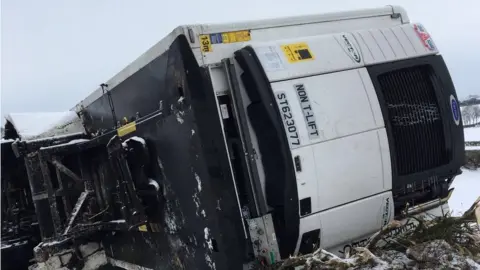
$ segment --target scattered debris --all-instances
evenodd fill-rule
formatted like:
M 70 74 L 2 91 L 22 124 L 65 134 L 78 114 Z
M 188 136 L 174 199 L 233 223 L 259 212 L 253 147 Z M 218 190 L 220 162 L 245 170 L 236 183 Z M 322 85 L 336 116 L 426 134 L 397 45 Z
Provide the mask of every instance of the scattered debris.
M 461 217 L 453 217 L 448 214 L 442 217 L 429 220 L 418 218 L 419 224 L 412 230 L 388 240 L 383 238 L 391 231 L 401 225 L 400 221 L 392 221 L 379 232 L 372 236 L 365 247 L 354 248 L 352 254 L 343 259 L 322 249 L 318 249 L 314 253 L 292 257 L 273 266 L 259 266 L 258 269 L 352 269 L 436 269 L 480 269 L 480 196 L 471 207 Z M 387 245 L 376 246 L 380 239 L 386 240 Z

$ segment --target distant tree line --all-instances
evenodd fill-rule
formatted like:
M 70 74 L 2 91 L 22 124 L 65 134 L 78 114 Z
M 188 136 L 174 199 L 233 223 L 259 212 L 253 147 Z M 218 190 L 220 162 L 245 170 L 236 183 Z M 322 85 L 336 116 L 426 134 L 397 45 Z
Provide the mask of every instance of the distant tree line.
M 480 103 L 480 96 L 478 95 L 469 95 L 465 100 L 460 102 L 460 106 L 464 106 L 479 105 Z
M 469 95 L 466 99 L 460 102 L 463 123 L 464 127 L 472 127 L 477 125 L 480 124 L 480 95 Z
M 463 107 L 461 111 L 462 113 L 462 117 L 464 126 L 466 126 L 475 125 L 480 123 L 480 105 L 472 105 L 474 106 L 469 106 Z

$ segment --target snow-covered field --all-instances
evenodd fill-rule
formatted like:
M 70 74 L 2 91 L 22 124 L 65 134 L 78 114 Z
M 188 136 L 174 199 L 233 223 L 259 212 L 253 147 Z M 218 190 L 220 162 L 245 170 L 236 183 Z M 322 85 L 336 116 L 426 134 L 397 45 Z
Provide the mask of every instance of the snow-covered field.
M 471 170 L 463 169 L 463 173 L 456 178 L 452 184 L 452 187 L 455 188 L 453 193 L 449 201 L 449 206 L 451 211 L 453 215 L 458 216 L 464 213 L 473 203 L 480 195 L 480 170 L 471 171 Z
M 14 113 L 8 114 L 6 118 L 14 127 L 21 139 L 26 140 L 35 139 L 39 137 L 46 137 L 64 135 L 69 133 L 84 132 L 84 129 L 80 119 L 74 111 L 65 111 L 63 112 L 52 112 L 30 113 Z
M 480 146 L 467 146 L 466 145 L 465 150 L 469 151 L 480 150 Z
M 464 131 L 465 142 L 471 142 L 480 141 L 480 127 L 472 127 L 470 128 L 465 128 Z
M 455 189 L 449 201 L 449 206 L 452 214 L 457 216 L 460 215 L 469 208 L 472 204 L 480 195 L 480 170 L 474 170 L 462 169 L 463 173 L 456 178 L 452 184 L 452 187 Z M 465 141 L 468 142 L 480 141 L 480 127 L 473 127 L 469 128 L 465 128 L 464 131 L 465 137 Z M 480 146 L 466 146 L 465 148 L 468 152 L 468 150 L 480 150 Z

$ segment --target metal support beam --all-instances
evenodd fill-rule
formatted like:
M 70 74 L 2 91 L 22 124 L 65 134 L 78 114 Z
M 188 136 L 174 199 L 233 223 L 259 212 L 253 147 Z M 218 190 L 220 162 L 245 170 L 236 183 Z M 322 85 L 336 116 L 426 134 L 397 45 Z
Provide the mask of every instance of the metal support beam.
M 69 201 L 66 196 L 68 192 L 68 190 L 65 190 L 63 186 L 63 182 L 60 171 L 57 167 L 56 170 L 56 174 L 59 186 L 59 190 L 62 190 L 62 199 L 64 206 L 66 216 L 67 218 L 72 209 Z
M 48 196 L 41 171 L 39 162 L 38 153 L 34 152 L 24 156 L 24 162 L 28 177 L 31 193 L 33 203 L 39 226 L 41 236 L 42 240 L 50 238 L 54 236 L 55 232 L 53 228 L 53 222 L 51 216 L 49 204 L 48 200 Z
M 53 189 L 53 186 L 51 180 L 50 171 L 48 167 L 48 165 L 44 157 L 40 154 L 39 155 L 39 162 L 44 182 L 48 196 L 48 200 L 50 205 L 50 210 L 52 217 L 54 228 L 55 233 L 59 235 L 61 228 L 61 222 L 57 206 L 56 195 Z
M 59 161 L 55 158 L 54 157 L 51 161 L 51 162 L 57 169 L 77 182 L 82 183 L 83 181 L 81 178 L 72 171 L 65 166 Z
M 63 235 L 67 235 L 70 231 L 72 226 L 80 211 L 84 203 L 88 196 L 89 196 L 90 192 L 86 191 L 83 191 L 79 197 L 73 209 L 72 214 L 69 219 Z

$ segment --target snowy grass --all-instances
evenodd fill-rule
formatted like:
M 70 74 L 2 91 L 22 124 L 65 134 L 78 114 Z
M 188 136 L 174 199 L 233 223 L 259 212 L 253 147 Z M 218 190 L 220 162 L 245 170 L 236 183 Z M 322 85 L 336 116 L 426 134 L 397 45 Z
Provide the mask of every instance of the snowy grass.
M 480 151 L 480 145 L 476 146 L 466 146 L 465 149 L 467 151 Z
M 319 249 L 313 253 L 304 255 L 291 257 L 284 261 L 272 266 L 260 266 L 259 269 L 371 269 L 480 269 L 480 223 L 480 200 L 480 196 L 465 212 L 462 216 L 454 217 L 447 215 L 433 219 L 414 217 L 418 222 L 417 228 L 392 238 L 385 238 L 389 233 L 401 226 L 401 222 L 394 220 L 369 239 L 367 246 L 355 248 L 351 254 L 347 254 L 347 258 L 340 258 L 324 250 Z M 378 245 L 382 240 L 387 241 L 387 245 Z
M 457 176 L 451 186 L 454 190 L 449 200 L 448 204 L 453 216 L 459 216 L 463 214 L 472 204 L 480 195 L 480 170 L 472 170 L 462 169 L 463 173 L 461 175 Z
M 480 169 L 474 170 L 463 168 L 463 173 L 456 177 L 451 187 L 455 189 L 449 201 L 449 206 L 453 216 L 457 216 L 462 215 L 470 206 L 476 198 L 480 196 Z M 480 127 L 464 128 L 465 142 L 480 142 Z M 475 159 L 474 163 L 478 163 L 479 161 L 477 157 L 476 151 L 480 151 L 480 146 L 466 146 L 465 149 L 467 152 L 467 163 L 472 163 L 473 159 Z M 471 165 L 476 165 L 470 167 L 475 167 L 479 164 L 468 164 Z
M 465 142 L 480 142 L 480 127 L 471 127 L 469 128 L 465 128 L 464 131 Z
M 6 118 L 13 126 L 22 140 L 29 140 L 41 137 L 47 137 L 79 132 L 85 132 L 80 119 L 75 112 L 69 111 L 62 112 L 46 112 L 24 113 L 11 113 L 6 116 Z

